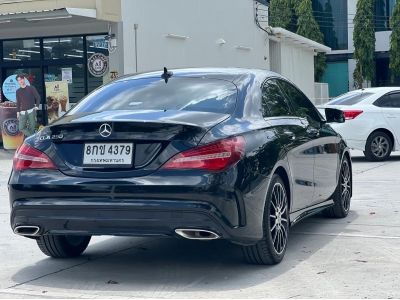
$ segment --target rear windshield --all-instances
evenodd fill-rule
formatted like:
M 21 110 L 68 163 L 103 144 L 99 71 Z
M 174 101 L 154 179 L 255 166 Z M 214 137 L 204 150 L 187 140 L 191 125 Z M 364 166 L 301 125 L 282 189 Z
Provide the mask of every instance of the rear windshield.
M 237 94 L 237 88 L 233 83 L 223 80 L 200 78 L 195 78 L 171 77 L 167 84 L 162 78 L 150 78 L 123 80 L 115 82 L 97 89 L 79 102 L 73 109 L 68 112 L 68 115 L 84 113 L 99 112 L 114 110 L 179 110 L 208 112 L 229 114 L 233 113 L 236 104 Z
M 350 106 L 358 103 L 372 95 L 372 93 L 356 91 L 357 92 L 350 92 L 337 97 L 332 100 L 327 104 L 329 105 L 345 105 Z

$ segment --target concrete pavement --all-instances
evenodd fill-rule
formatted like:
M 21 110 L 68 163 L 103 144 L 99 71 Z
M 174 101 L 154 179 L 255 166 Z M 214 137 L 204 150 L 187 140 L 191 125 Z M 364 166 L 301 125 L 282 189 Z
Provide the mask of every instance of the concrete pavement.
M 367 163 L 363 157 L 354 157 L 354 193 L 350 215 L 347 219 L 338 220 L 313 217 L 292 228 L 287 254 L 281 265 L 271 267 L 247 265 L 242 258 L 240 248 L 224 241 L 200 242 L 174 239 L 148 238 L 100 237 L 93 239 L 88 249 L 80 259 L 56 260 L 45 257 L 39 250 L 34 241 L 13 235 L 9 226 L 9 208 L 6 184 L 11 165 L 11 154 L 0 153 L 0 298 L 35 298 L 39 297 L 64 298 L 104 298 L 133 297 L 190 298 L 263 298 L 267 297 L 288 298 L 315 298 L 319 297 L 340 298 L 400 298 L 400 213 L 400 155 L 384 163 Z

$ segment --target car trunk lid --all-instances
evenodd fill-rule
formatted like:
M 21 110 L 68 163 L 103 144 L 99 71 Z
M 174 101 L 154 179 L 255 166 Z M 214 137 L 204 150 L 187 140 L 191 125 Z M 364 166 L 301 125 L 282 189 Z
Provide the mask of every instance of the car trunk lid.
M 46 154 L 50 156 L 64 174 L 74 176 L 108 178 L 115 177 L 144 176 L 156 170 L 170 158 L 177 153 L 196 146 L 208 130 L 219 123 L 230 117 L 226 114 L 186 111 L 110 111 L 80 115 L 66 116 L 41 132 L 39 139 L 51 143 L 51 147 L 46 147 Z M 110 146 L 110 144 L 117 145 L 133 145 L 132 164 L 120 166 L 90 165 L 84 164 L 85 144 Z M 101 135 L 101 127 L 106 125 L 110 130 L 109 136 Z

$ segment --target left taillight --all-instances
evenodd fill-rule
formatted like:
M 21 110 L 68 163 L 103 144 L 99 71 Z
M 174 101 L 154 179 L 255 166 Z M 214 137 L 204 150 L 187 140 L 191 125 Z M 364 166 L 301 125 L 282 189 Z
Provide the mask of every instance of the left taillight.
M 202 146 L 197 147 L 180 153 L 170 159 L 163 167 L 163 169 L 198 169 L 212 171 L 221 171 L 238 162 L 243 157 L 245 150 L 245 139 L 240 136 L 221 140 L 216 142 Z
M 20 171 L 30 169 L 56 169 L 56 167 L 49 157 L 44 153 L 33 147 L 25 143 L 23 143 L 16 152 L 13 159 L 13 170 Z

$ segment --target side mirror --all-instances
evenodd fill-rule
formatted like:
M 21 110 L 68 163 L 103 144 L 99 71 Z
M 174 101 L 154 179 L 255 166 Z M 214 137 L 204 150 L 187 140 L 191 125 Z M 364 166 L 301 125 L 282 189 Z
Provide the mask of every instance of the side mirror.
M 345 121 L 345 116 L 343 111 L 336 109 L 330 108 L 326 108 L 325 111 L 325 116 L 327 123 L 344 123 Z

